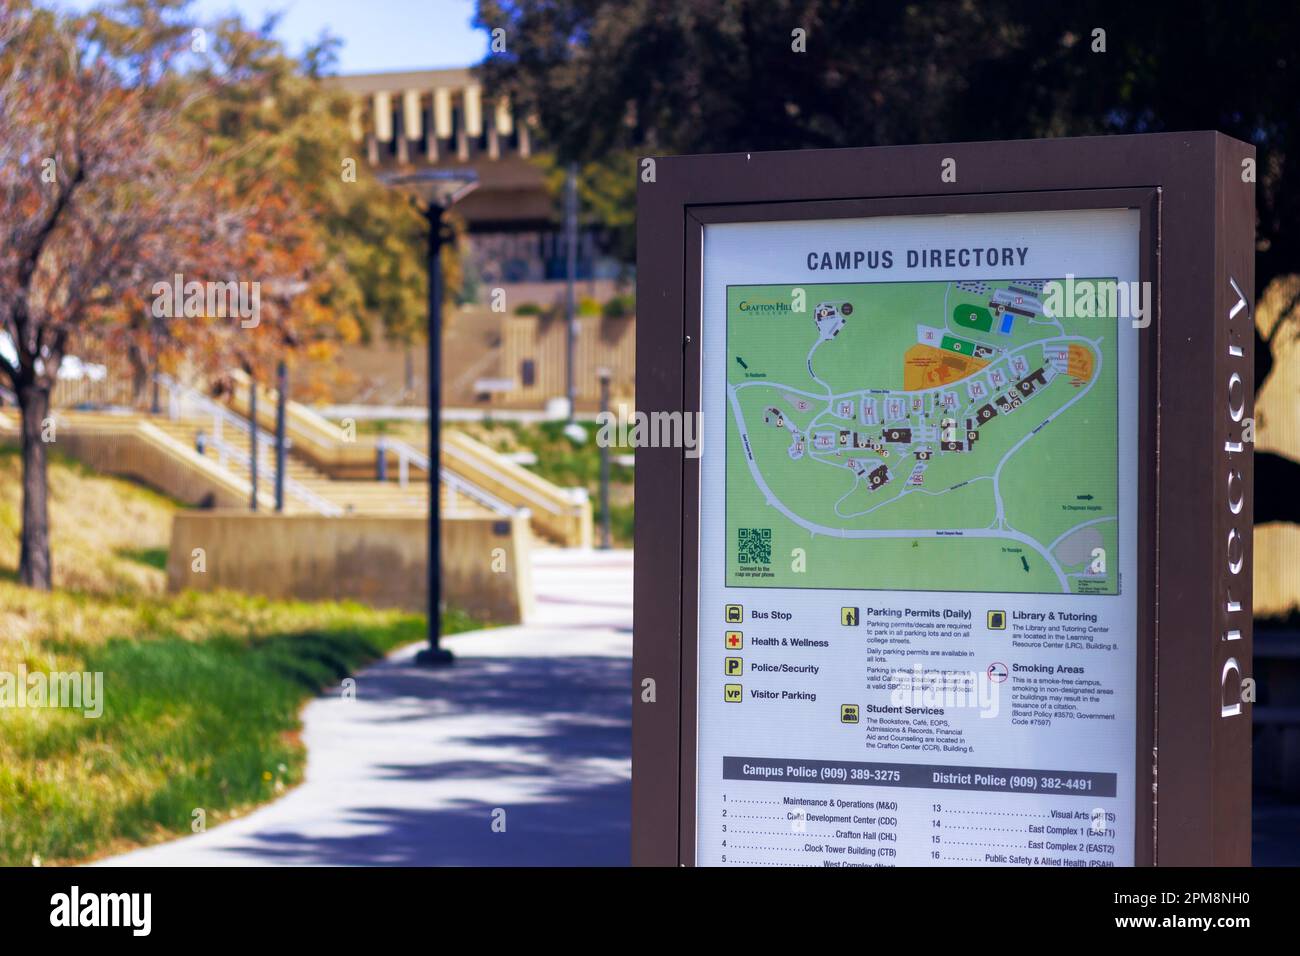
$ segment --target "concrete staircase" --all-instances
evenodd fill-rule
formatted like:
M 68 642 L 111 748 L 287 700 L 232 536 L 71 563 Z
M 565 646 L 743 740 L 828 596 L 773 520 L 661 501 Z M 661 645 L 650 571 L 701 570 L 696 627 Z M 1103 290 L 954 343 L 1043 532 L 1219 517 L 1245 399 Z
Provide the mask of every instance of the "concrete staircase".
M 252 430 L 247 414 L 248 379 L 235 372 L 239 387 L 227 406 L 164 375 L 157 379 L 166 396 L 164 414 L 156 415 L 120 410 L 56 412 L 61 450 L 107 472 L 136 477 L 191 505 L 207 503 L 222 508 L 246 508 L 251 496 L 250 451 Z M 423 517 L 428 514 L 428 455 L 402 442 L 351 435 L 305 406 L 289 401 L 286 408 L 286 431 L 289 442 L 285 473 L 285 512 L 326 516 Z M 441 512 L 445 517 L 525 519 L 536 538 L 565 547 L 591 547 L 592 509 L 584 490 L 560 488 L 461 433 L 445 430 L 439 471 Z M 272 511 L 276 484 L 274 442 L 276 392 L 258 389 L 258 510 Z M 0 410 L 0 438 L 17 439 L 17 412 Z M 378 460 L 383 457 L 389 480 L 377 480 Z
M 403 488 L 397 482 L 353 479 L 334 479 L 291 449 L 286 456 L 286 476 L 322 499 L 336 506 L 345 514 L 376 515 L 425 515 L 428 507 L 428 488 L 426 480 L 411 481 Z M 164 417 L 150 418 L 159 429 L 180 443 L 197 450 L 202 436 L 207 446 L 202 454 L 220 462 L 220 452 L 209 443 L 213 428 L 210 420 L 171 420 Z M 494 513 L 490 508 L 462 494 L 445 482 L 440 488 L 442 513 L 447 515 L 486 516 Z M 261 447 L 259 489 L 273 490 L 275 479 L 273 449 Z M 223 435 L 223 443 L 247 457 L 250 445 L 249 435 L 237 432 L 232 436 L 228 432 Z M 286 512 L 301 513 L 314 511 L 308 503 L 291 495 L 286 495 Z M 247 466 L 229 456 L 223 467 L 247 472 Z
M 561 488 L 458 431 L 443 429 L 440 469 L 444 491 L 444 507 L 481 506 L 504 515 L 520 509 L 528 513 L 535 536 L 567 548 L 592 546 L 592 507 L 584 489 Z M 286 402 L 286 430 L 294 456 L 336 481 L 360 480 L 372 485 L 380 455 L 386 462 L 389 482 L 401 489 L 397 496 L 427 481 L 428 458 L 425 452 L 393 439 L 348 435 L 339 426 L 305 406 L 293 401 Z M 256 413 L 257 423 L 267 434 L 274 429 L 278 394 L 272 389 L 259 387 Z M 231 374 L 236 386 L 228 407 L 245 421 L 251 412 L 249 400 L 251 381 L 240 371 Z

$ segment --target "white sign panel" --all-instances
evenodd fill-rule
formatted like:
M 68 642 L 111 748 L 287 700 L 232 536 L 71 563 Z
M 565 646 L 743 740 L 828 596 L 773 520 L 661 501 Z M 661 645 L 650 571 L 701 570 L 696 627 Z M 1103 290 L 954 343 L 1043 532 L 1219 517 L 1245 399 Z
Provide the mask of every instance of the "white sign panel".
M 700 865 L 906 865 L 1113 866 L 1134 861 L 1138 335 L 1142 324 L 1137 211 L 1121 209 L 721 224 L 704 227 L 696 853 Z

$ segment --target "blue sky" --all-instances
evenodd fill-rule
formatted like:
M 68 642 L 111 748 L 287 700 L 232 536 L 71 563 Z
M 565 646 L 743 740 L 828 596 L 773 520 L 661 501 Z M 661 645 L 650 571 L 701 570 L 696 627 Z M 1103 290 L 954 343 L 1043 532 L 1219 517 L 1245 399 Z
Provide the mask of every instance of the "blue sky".
M 325 29 L 344 40 L 339 52 L 339 71 L 346 73 L 462 66 L 479 61 L 486 52 L 488 35 L 469 26 L 475 9 L 474 0 L 195 0 L 193 10 L 200 21 L 236 10 L 252 23 L 259 23 L 267 12 L 278 11 L 284 13 L 277 33 L 291 52 L 297 53 Z M 94 0 L 64 0 L 60 5 L 81 10 L 96 5 Z

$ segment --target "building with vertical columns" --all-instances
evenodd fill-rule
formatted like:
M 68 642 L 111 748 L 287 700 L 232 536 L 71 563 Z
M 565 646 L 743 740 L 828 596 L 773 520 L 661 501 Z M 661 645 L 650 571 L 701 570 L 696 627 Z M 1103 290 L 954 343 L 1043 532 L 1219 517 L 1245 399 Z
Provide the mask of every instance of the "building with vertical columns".
M 486 286 L 559 282 L 564 278 L 565 252 L 556 203 L 547 192 L 542 166 L 532 160 L 537 145 L 531 122 L 516 115 L 507 99 L 490 99 L 469 68 L 356 74 L 337 77 L 331 81 L 352 95 L 351 136 L 371 168 L 434 167 L 470 167 L 478 173 L 480 186 L 456 207 L 467 226 L 471 274 Z M 588 283 L 598 299 L 620 274 L 623 265 L 609 255 L 599 229 L 584 229 L 580 235 L 578 277 Z M 543 287 L 530 290 L 538 304 L 546 305 L 556 290 Z
M 489 98 L 469 68 L 343 75 L 329 81 L 352 96 L 350 123 L 358 161 L 378 170 L 426 167 L 473 168 L 481 185 L 455 206 L 467 229 L 466 273 L 478 285 L 475 298 L 449 326 L 445 335 L 444 402 L 447 406 L 537 410 L 566 391 L 565 323 L 554 320 L 564 299 L 566 255 L 558 204 L 548 191 L 540 143 L 529 120 L 516 114 L 507 100 Z M 577 406 L 585 412 L 599 407 L 598 369 L 610 371 L 615 401 L 634 401 L 634 318 L 585 315 L 580 318 L 575 361 Z M 354 384 L 336 389 L 335 401 L 400 404 L 423 401 L 423 354 L 377 344 L 347 349 L 333 363 L 346 370 Z M 582 228 L 579 234 L 577 295 L 604 303 L 619 292 L 630 293 L 630 264 L 617 261 L 599 228 Z M 493 288 L 506 290 L 507 313 L 495 315 L 486 308 Z

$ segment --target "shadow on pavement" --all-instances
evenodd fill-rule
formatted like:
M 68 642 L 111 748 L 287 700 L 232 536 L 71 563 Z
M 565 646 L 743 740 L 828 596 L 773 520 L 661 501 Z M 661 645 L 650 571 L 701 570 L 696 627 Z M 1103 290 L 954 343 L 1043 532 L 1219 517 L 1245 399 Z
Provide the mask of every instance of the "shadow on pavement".
M 403 762 L 399 757 L 367 765 L 364 772 L 373 780 L 420 784 L 428 793 L 428 806 L 347 806 L 338 820 L 337 834 L 313 834 L 310 828 L 261 830 L 235 852 L 250 861 L 329 865 L 628 865 L 630 832 L 631 664 L 625 657 L 463 657 L 451 668 L 427 671 L 405 660 L 389 660 L 367 671 L 358 680 L 357 732 L 373 734 L 375 726 L 426 721 L 428 734 L 416 733 L 426 752 L 446 753 L 449 759 Z M 506 832 L 492 832 L 493 809 L 506 810 Z

